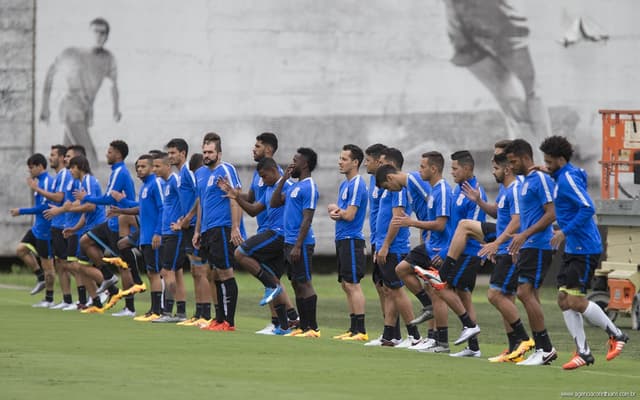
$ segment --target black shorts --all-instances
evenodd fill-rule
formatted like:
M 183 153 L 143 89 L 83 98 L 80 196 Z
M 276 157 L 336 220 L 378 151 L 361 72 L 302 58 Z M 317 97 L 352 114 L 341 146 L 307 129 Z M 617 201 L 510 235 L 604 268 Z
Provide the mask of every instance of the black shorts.
M 194 235 L 195 230 L 195 226 L 190 226 L 186 229 L 182 230 L 182 250 L 185 255 L 190 254 L 195 254 L 197 251 L 193 246 L 192 240 Z
M 179 232 L 175 235 L 162 235 L 162 243 L 161 260 L 162 268 L 167 270 L 174 271 L 181 268 L 186 260 L 186 256 L 184 253 L 182 243 L 182 232 Z
M 518 284 L 530 284 L 536 289 L 541 286 L 550 267 L 552 258 L 552 250 L 546 250 L 534 248 L 526 248 L 520 250 L 519 256 L 517 262 L 517 267 L 516 272 L 518 276 Z
M 231 227 L 214 227 L 203 233 L 201 239 L 201 255 L 203 262 L 206 260 L 212 268 L 225 269 L 235 268 L 235 262 L 233 254 L 235 250 L 235 247 L 231 241 Z
M 161 269 L 161 263 L 160 256 L 162 247 L 154 250 L 151 245 L 142 245 L 141 248 L 145 265 L 146 270 L 152 272 L 159 273 Z
M 104 252 L 108 252 L 115 256 L 119 255 L 117 243 L 119 239 L 118 232 L 115 232 L 110 229 L 107 222 L 103 222 L 90 230 L 87 234 L 96 244 L 102 248 Z
M 401 279 L 397 275 L 395 269 L 398 264 L 403 260 L 406 254 L 392 253 L 388 253 L 386 258 L 386 262 L 384 265 L 380 265 L 380 269 L 382 273 L 383 281 L 383 286 L 393 289 L 401 288 L 404 284 Z
M 34 254 L 41 258 L 48 259 L 53 258 L 53 252 L 50 240 L 45 240 L 37 239 L 33 233 L 31 228 L 25 235 L 21 241 L 21 243 L 25 244 Z
M 76 234 L 70 236 L 66 239 L 67 249 L 67 261 L 77 261 L 81 251 L 79 243 L 79 236 Z
M 279 278 L 283 275 L 286 270 L 284 258 L 284 237 L 272 230 L 266 230 L 249 238 L 240 245 L 239 250 L 244 254 L 257 260 L 262 267 L 266 269 L 271 273 Z
M 477 272 L 481 264 L 482 259 L 479 257 L 462 254 L 458 259 L 457 263 L 451 267 L 447 267 L 443 264 L 439 271 L 441 279 L 449 285 L 449 287 L 461 290 L 472 292 L 475 286 Z
M 601 255 L 599 254 L 572 254 L 564 253 L 560 270 L 557 276 L 557 286 L 577 290 L 584 294 L 590 288 L 590 284 Z
M 481 222 L 481 227 L 484 238 L 484 242 L 487 243 L 495 241 L 496 237 L 496 225 L 495 223 L 487 222 Z
M 63 229 L 53 227 L 50 229 L 51 233 L 51 240 L 53 252 L 54 257 L 62 260 L 66 260 L 68 255 L 67 252 L 67 242 L 62 233 Z
M 490 280 L 490 288 L 492 289 L 499 290 L 502 294 L 509 295 L 515 294 L 517 289 L 517 282 L 516 265 L 513 261 L 513 257 L 508 254 L 499 254 L 495 256 L 495 265 Z
M 431 265 L 431 259 L 427 251 L 426 244 L 420 244 L 412 249 L 409 254 L 405 257 L 404 261 L 405 261 L 413 266 L 419 266 L 425 268 L 429 268 Z
M 283 252 L 287 268 L 288 277 L 290 281 L 305 282 L 311 281 L 312 277 L 312 261 L 315 245 L 302 245 L 300 261 L 296 263 L 292 263 L 289 256 L 294 245 L 285 243 Z
M 338 276 L 338 282 L 357 283 L 364 277 L 366 260 L 364 252 L 365 242 L 363 239 L 344 239 L 335 241 L 337 258 Z
M 382 286 L 383 284 L 384 279 L 382 275 L 382 272 L 379 267 L 376 260 L 375 255 L 376 250 L 374 244 L 372 244 L 371 247 L 372 261 L 373 267 L 371 276 L 373 281 L 374 285 L 378 286 Z

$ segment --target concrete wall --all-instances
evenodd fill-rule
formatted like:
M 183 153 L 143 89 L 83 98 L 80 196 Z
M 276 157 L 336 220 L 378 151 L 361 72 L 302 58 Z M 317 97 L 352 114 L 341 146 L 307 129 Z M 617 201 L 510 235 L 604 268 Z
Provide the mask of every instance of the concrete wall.
M 27 169 L 26 159 L 33 149 L 33 67 L 34 21 L 34 0 L 0 0 L 0 64 L 0 163 L 3 167 L 0 175 L 0 255 L 14 254 L 15 246 L 32 222 L 28 217 L 11 218 L 7 208 L 19 206 L 31 206 L 30 192 L 25 183 Z

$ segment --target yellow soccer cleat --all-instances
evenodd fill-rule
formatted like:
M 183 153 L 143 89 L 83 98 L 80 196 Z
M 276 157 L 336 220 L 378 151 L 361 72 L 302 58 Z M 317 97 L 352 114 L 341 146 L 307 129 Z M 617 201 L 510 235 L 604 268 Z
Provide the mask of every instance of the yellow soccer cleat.
M 111 308 L 123 297 L 124 293 L 122 290 L 119 290 L 118 293 L 111 296 L 108 301 L 103 307 L 103 310 L 107 310 Z
M 348 331 L 346 332 L 332 337 L 333 339 L 342 340 L 345 338 L 352 336 L 352 332 L 350 331 Z
M 86 314 L 94 314 L 92 313 L 99 314 L 103 314 L 105 310 L 104 308 L 100 308 L 95 306 L 91 306 L 83 310 L 81 310 L 81 313 Z
M 134 295 L 140 293 L 145 292 L 147 288 L 145 283 L 143 283 L 139 285 L 135 284 L 128 289 L 125 290 L 121 292 L 120 297 L 120 298 L 125 297 L 130 295 Z
M 304 333 L 304 331 L 302 329 L 298 328 L 296 328 L 289 333 L 283 336 L 298 336 Z
M 156 319 L 160 318 L 160 315 L 150 312 L 149 312 L 145 314 L 144 315 L 133 318 L 134 321 L 143 322 L 150 322 Z
M 522 341 L 515 350 L 510 353 L 507 357 L 511 360 L 513 361 L 519 357 L 523 358 L 524 356 L 527 352 L 535 347 L 535 341 L 531 338 L 528 340 Z
M 183 326 L 192 326 L 198 319 L 197 317 L 193 316 L 183 321 L 176 323 L 176 325 Z
M 128 269 L 129 267 L 128 265 L 122 258 L 118 257 L 103 257 L 102 260 L 103 261 L 107 263 L 112 264 L 120 268 L 124 269 Z
M 492 363 L 512 362 L 509 360 L 508 356 L 510 353 L 508 349 L 504 349 L 499 355 L 492 357 L 488 358 L 488 361 Z
M 350 335 L 352 336 L 342 338 L 341 340 L 346 341 L 359 341 L 368 342 L 369 340 L 368 334 L 366 333 L 357 333 L 357 334 Z
M 313 338 L 320 338 L 321 336 L 321 334 L 319 330 L 309 329 L 308 330 L 298 335 L 296 335 L 296 337 Z

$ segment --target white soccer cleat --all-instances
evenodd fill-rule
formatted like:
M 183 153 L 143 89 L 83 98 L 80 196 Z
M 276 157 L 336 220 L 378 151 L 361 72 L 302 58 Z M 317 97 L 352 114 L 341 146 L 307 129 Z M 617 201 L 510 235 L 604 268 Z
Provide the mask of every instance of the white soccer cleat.
M 477 326 L 471 328 L 469 327 L 463 327 L 460 336 L 453 344 L 458 345 L 467 341 L 480 333 L 480 329 L 479 325 L 475 325 Z
M 110 314 L 115 317 L 134 317 L 136 316 L 136 312 L 134 311 L 132 311 L 125 307 L 121 311 Z
M 407 348 L 408 350 L 421 351 L 428 349 L 432 347 L 435 347 L 437 343 L 436 340 L 429 338 L 423 338 L 417 343 Z
M 481 352 L 480 350 L 474 351 L 467 347 L 461 351 L 456 353 L 450 354 L 451 357 L 474 357 L 478 358 L 481 357 Z
M 45 301 L 47 300 L 43 300 L 39 302 L 32 305 L 33 308 L 51 308 L 54 304 L 53 302 Z
M 552 348 L 550 352 L 546 352 L 542 349 L 538 349 L 525 360 L 517 363 L 517 365 L 531 366 L 546 365 L 550 364 L 554 360 L 557 358 L 557 352 L 555 348 Z
M 382 335 L 381 335 L 377 338 L 373 339 L 368 342 L 364 343 L 364 346 L 369 346 L 367 347 L 376 346 L 381 346 L 382 342 Z
M 65 303 L 64 301 L 50 307 L 50 309 L 58 310 L 62 310 L 67 307 L 69 306 L 73 306 L 73 304 L 69 303 Z
M 269 324 L 264 328 L 255 332 L 256 334 L 267 335 L 275 335 L 274 331 L 275 329 L 275 325 L 273 324 Z
M 399 343 L 394 346 L 396 348 L 405 348 L 405 349 L 418 344 L 422 340 L 419 338 L 417 339 L 410 335 L 408 335 L 408 337 L 403 340 Z

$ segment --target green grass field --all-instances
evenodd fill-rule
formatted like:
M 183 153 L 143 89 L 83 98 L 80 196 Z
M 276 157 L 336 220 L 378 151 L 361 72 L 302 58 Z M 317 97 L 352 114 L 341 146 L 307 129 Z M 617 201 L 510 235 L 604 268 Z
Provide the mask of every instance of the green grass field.
M 477 288 L 475 297 L 482 331 L 480 337 L 483 359 L 462 359 L 390 348 L 369 348 L 357 343 L 338 342 L 330 338 L 348 328 L 347 304 L 334 276 L 314 276 L 314 284 L 319 296 L 319 321 L 323 338 L 311 339 L 265 336 L 253 334 L 268 323 L 268 311 L 257 305 L 261 295 L 260 283 L 244 273 L 238 276 L 240 295 L 236 332 L 207 332 L 194 328 L 136 322 L 107 315 L 93 315 L 31 308 L 40 296 L 29 296 L 28 290 L 34 283 L 33 274 L 0 274 L 0 314 L 2 321 L 0 340 L 0 399 L 189 399 L 206 396 L 210 398 L 326 399 L 373 398 L 396 399 L 434 398 L 438 399 L 493 398 L 546 399 L 568 397 L 564 392 L 640 392 L 640 333 L 630 330 L 630 320 L 623 318 L 617 322 L 632 337 L 623 354 L 612 362 L 605 361 L 607 336 L 599 329 L 588 327 L 587 333 L 596 361 L 595 365 L 574 371 L 563 371 L 560 366 L 570 358 L 573 346 L 555 302 L 555 290 L 550 288 L 543 291 L 545 313 L 551 338 L 559 352 L 559 359 L 550 366 L 530 367 L 489 363 L 485 358 L 499 353 L 505 346 L 506 339 L 496 311 L 486 300 L 486 287 Z M 367 298 L 367 327 L 371 337 L 379 335 L 382 327 L 378 302 L 369 279 L 363 284 Z M 136 304 L 139 314 L 149 308 L 148 293 L 138 295 Z M 450 315 L 450 341 L 459 334 L 460 322 Z M 193 309 L 191 292 L 188 298 L 188 312 Z

